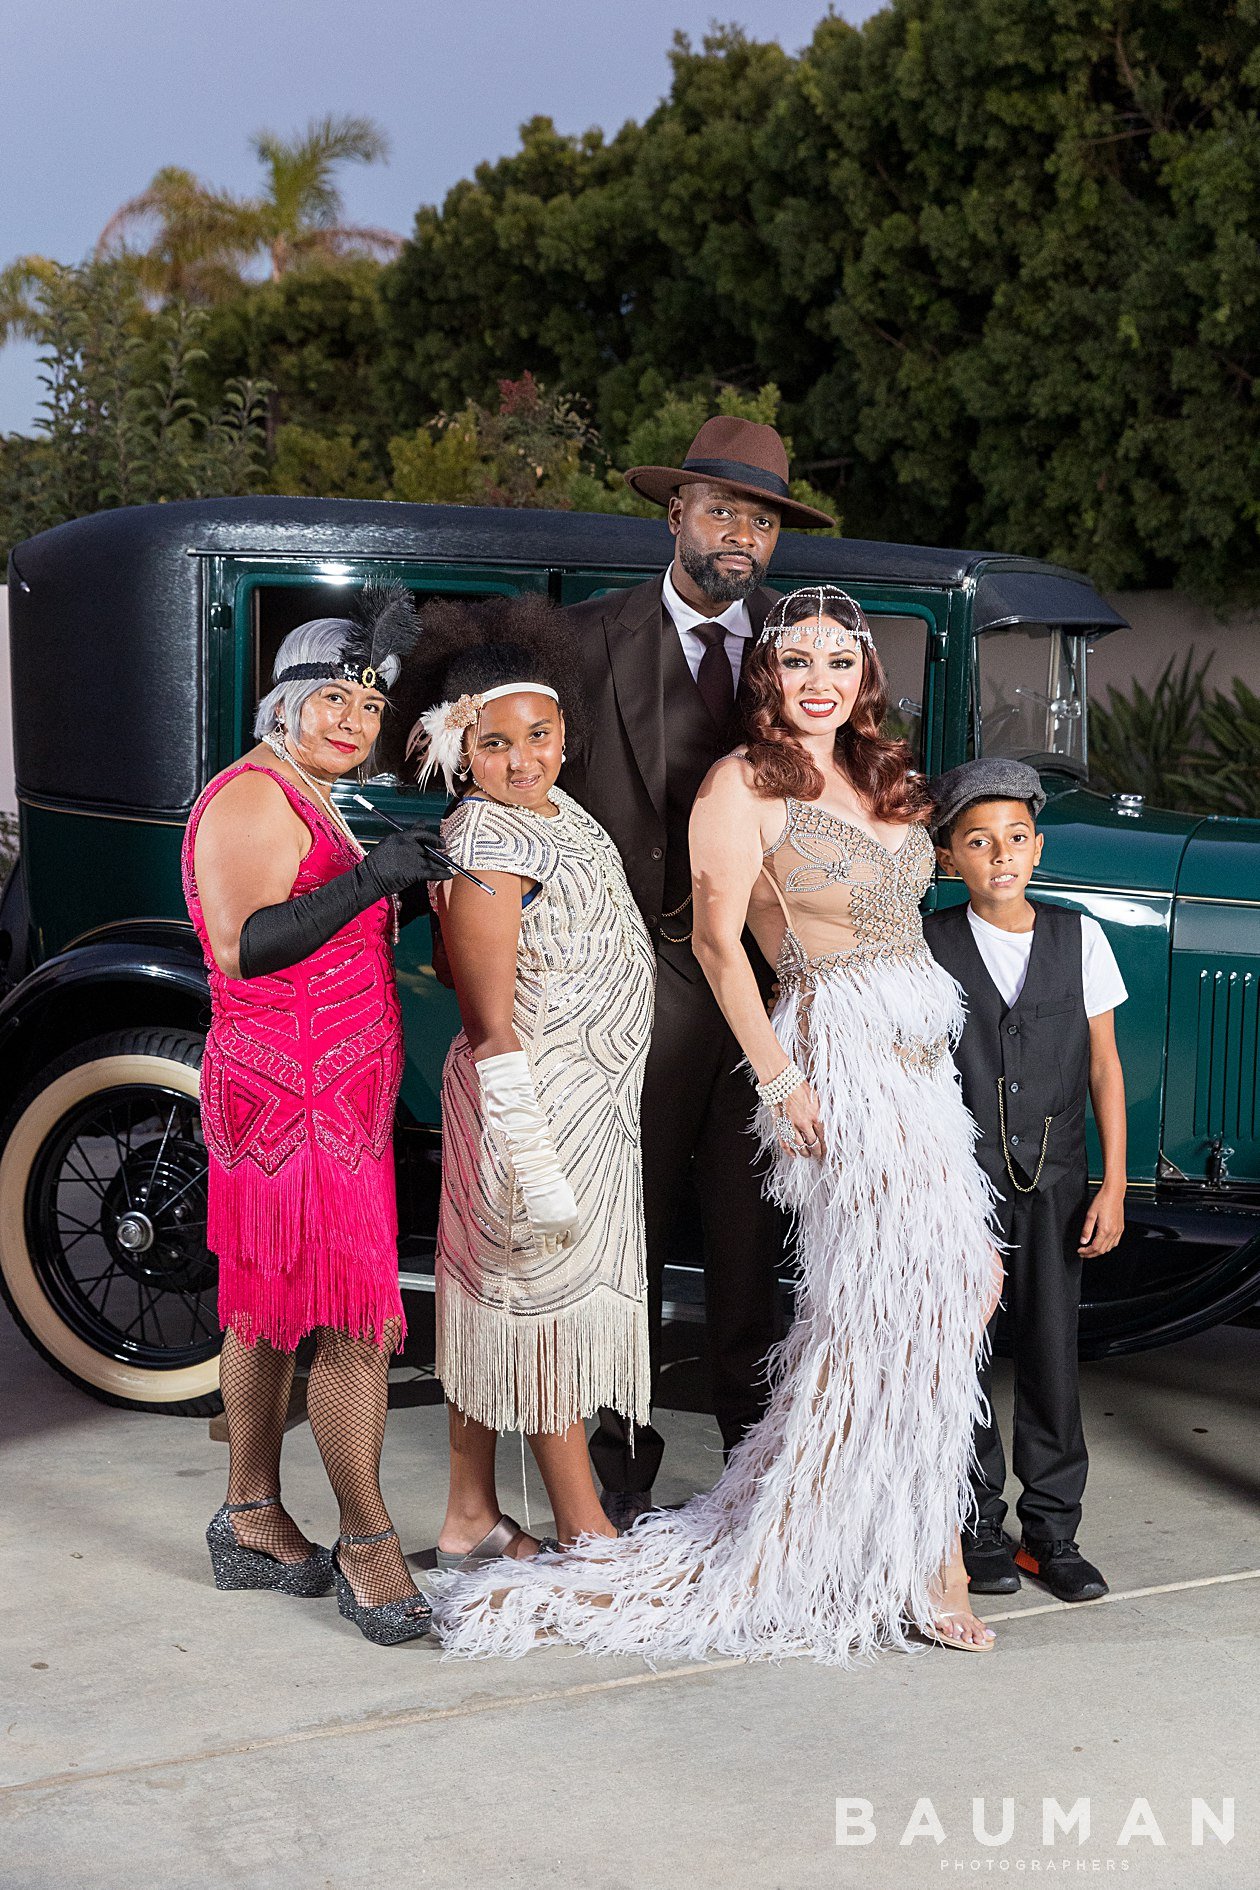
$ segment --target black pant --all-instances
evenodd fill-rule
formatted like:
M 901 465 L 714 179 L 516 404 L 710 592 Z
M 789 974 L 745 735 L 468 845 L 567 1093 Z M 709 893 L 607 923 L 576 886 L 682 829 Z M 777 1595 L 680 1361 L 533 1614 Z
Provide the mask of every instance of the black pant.
M 1003 1296 L 1014 1361 L 1013 1469 L 1023 1488 L 1015 1507 L 1025 1535 L 1042 1540 L 1074 1538 L 1079 1528 L 1088 1461 L 1080 1410 L 1077 1339 L 1082 1263 L 1076 1252 L 1089 1194 L 1084 1177 L 1074 1175 L 1032 1194 L 1016 1194 L 1005 1176 L 997 1184 L 1005 1190 L 999 1230 L 1012 1249 L 1004 1255 L 1006 1278 Z M 996 1417 L 991 1408 L 989 1422 L 978 1427 L 973 1485 L 980 1520 L 1002 1525 L 1008 1512 L 1003 1493 L 1007 1467 Z M 981 1389 L 991 1402 L 991 1368 L 987 1361 L 981 1373 Z M 995 1314 L 990 1336 L 1002 1313 Z
M 764 1198 L 749 1125 L 756 1098 L 739 1049 L 704 978 L 690 982 L 663 958 L 659 964 L 655 1024 L 646 1068 L 642 1107 L 642 1146 L 653 1398 L 659 1373 L 663 1275 L 670 1238 L 693 1158 L 702 1224 L 708 1346 L 715 1416 L 727 1451 L 763 1413 L 767 1397 L 763 1371 L 765 1355 L 780 1333 L 778 1279 L 785 1234 L 783 1216 Z M 632 1450 L 628 1424 L 619 1414 L 603 1408 L 590 1447 L 593 1463 L 605 1489 L 638 1493 L 652 1488 L 665 1442 L 653 1425 L 635 1427 Z

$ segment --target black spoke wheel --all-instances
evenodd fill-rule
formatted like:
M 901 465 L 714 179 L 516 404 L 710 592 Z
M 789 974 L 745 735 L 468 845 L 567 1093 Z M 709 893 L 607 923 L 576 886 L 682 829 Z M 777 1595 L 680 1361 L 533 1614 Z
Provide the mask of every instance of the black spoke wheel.
M 217 1269 L 205 1245 L 207 1164 L 197 1092 L 202 1040 L 188 1032 L 136 1031 L 93 1040 L 52 1064 L 19 1102 L 6 1127 L 0 1164 L 0 1286 L 21 1327 L 46 1359 L 83 1388 L 113 1404 L 185 1414 L 217 1410 L 219 1331 L 216 1310 Z

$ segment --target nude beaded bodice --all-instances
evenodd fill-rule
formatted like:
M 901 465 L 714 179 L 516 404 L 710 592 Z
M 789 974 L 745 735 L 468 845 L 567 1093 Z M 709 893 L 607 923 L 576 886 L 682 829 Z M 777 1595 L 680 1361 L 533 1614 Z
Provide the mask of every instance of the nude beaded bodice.
M 925 827 L 911 824 L 894 852 L 885 847 L 872 834 L 817 805 L 788 798 L 782 835 L 767 849 L 750 916 L 764 950 L 771 943 L 781 980 L 810 966 L 908 957 L 925 949 L 919 907 L 933 874 L 933 850 Z

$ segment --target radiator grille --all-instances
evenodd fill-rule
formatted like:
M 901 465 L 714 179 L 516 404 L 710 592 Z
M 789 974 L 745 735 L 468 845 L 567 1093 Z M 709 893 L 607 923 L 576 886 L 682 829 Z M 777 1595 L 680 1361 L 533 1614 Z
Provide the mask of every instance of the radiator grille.
M 1193 1114 L 1194 1133 L 1199 1136 L 1250 1141 L 1260 1133 L 1260 1077 L 1257 1070 L 1258 1024 L 1260 1017 L 1260 980 L 1255 972 L 1203 968 L 1198 977 L 1197 1058 Z

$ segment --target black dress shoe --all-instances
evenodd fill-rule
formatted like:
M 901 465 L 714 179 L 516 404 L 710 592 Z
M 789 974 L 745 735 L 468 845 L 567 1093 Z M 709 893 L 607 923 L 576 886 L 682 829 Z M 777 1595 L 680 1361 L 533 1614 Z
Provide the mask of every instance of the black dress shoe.
M 998 1523 L 981 1521 L 975 1530 L 964 1535 L 962 1545 L 963 1556 L 971 1591 L 978 1594 L 1009 1594 L 1019 1591 L 1021 1583 L 1012 1554 L 1011 1544 Z
M 1109 1593 L 1108 1585 L 1099 1570 L 1081 1555 L 1075 1541 L 1069 1539 L 1041 1540 L 1025 1537 L 1015 1557 L 1016 1564 L 1045 1584 L 1059 1601 L 1070 1602 L 1095 1600 Z
M 605 1489 L 601 1494 L 601 1506 L 607 1518 L 621 1534 L 625 1534 L 639 1517 L 654 1508 L 651 1490 L 626 1492 Z

